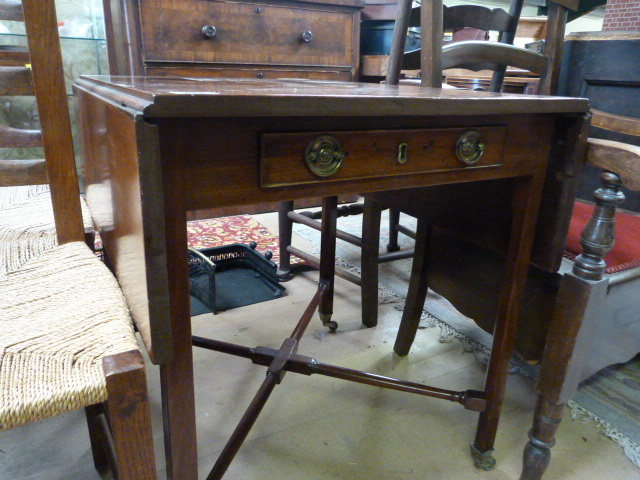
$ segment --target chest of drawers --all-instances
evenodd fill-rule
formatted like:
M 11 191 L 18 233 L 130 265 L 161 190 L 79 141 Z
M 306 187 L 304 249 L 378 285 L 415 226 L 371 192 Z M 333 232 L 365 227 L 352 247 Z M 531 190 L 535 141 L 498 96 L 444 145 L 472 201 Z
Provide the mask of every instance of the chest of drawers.
M 360 11 L 364 4 L 364 0 L 274 0 L 232 1 L 210 0 L 105 0 L 105 12 L 110 68 L 112 74 L 135 75 L 246 78 L 306 78 L 350 81 L 359 76 L 359 45 Z

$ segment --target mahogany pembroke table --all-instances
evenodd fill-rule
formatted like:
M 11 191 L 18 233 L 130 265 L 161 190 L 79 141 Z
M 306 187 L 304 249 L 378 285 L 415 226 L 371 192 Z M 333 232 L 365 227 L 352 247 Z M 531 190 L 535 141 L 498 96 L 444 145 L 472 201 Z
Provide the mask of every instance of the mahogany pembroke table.
M 288 339 L 278 348 L 233 345 L 216 339 L 194 338 L 194 344 L 245 357 L 268 368 L 266 379 L 208 478 L 221 478 L 276 383 L 280 383 L 286 371 L 310 375 L 315 373 L 450 400 L 480 413 L 474 449 L 478 455 L 490 455 L 495 438 L 518 315 L 519 304 L 541 198 L 555 205 L 570 196 L 576 156 L 588 118 L 588 102 L 583 99 L 508 94 L 308 80 L 200 79 L 83 76 L 75 85 L 84 136 L 86 194 L 105 244 L 107 256 L 119 280 L 153 364 L 160 365 L 168 476 L 180 480 L 197 479 L 197 460 L 187 252 L 186 213 L 191 210 L 271 202 L 316 196 L 329 197 L 345 193 L 361 193 L 430 185 L 512 178 L 514 183 L 512 237 L 491 358 L 484 391 L 450 391 L 325 364 L 297 353 L 299 340 L 319 304 L 324 312 L 332 312 L 334 246 L 323 242 L 319 288 Z M 542 221 L 541 226 L 568 220 L 562 215 Z M 335 219 L 327 218 L 328 225 L 335 227 Z

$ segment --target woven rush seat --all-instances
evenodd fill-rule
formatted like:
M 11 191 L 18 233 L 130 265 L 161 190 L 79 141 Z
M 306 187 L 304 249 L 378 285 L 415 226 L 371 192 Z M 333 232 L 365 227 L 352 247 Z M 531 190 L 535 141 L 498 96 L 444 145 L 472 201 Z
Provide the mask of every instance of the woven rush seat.
M 49 186 L 45 184 L 43 185 L 25 185 L 4 187 L 0 188 L 0 210 L 14 203 L 18 203 L 26 201 L 28 198 L 39 195 L 49 190 Z
M 102 361 L 103 357 L 139 348 L 135 336 L 128 309 L 116 281 L 105 266 L 83 242 L 71 242 L 55 248 L 29 261 L 21 268 L 0 281 L 0 431 L 108 400 Z
M 12 187 L 0 188 L 0 243 L 0 278 L 5 277 L 7 273 L 17 269 L 32 257 L 37 256 L 58 245 L 51 196 L 48 185 L 29 187 Z M 85 233 L 93 230 L 91 215 L 85 201 L 81 199 L 81 206 Z

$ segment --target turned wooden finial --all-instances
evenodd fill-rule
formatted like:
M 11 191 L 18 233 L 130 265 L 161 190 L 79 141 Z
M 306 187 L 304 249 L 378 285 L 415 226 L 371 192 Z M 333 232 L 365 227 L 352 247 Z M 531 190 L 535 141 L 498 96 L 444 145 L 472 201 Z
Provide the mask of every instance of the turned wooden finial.
M 605 272 L 606 264 L 603 258 L 613 247 L 615 243 L 615 221 L 616 207 L 624 201 L 625 197 L 621 189 L 621 180 L 617 174 L 605 171 L 601 175 L 602 186 L 593 193 L 596 203 L 592 216 L 582 233 L 580 241 L 583 251 L 575 260 L 573 272 L 576 276 L 591 280 L 600 280 Z

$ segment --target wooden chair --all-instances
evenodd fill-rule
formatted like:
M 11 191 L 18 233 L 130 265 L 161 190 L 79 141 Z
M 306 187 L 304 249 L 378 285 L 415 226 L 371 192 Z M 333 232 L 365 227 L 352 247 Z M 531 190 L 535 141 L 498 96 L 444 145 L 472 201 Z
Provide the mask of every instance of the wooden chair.
M 44 158 L 32 159 L 1 160 L 3 173 L 0 179 L 0 279 L 9 271 L 17 269 L 32 256 L 36 256 L 57 245 L 55 224 Z M 34 94 L 28 48 L 11 45 L 0 45 L 0 95 L 32 97 Z M 24 157 L 25 153 L 34 155 L 29 149 L 41 150 L 43 140 L 40 129 L 16 128 L 10 125 L 0 125 L 0 148 L 5 149 L 16 158 Z M 23 22 L 23 18 L 20 1 L 5 1 L 0 9 L 0 20 Z M 88 208 L 83 200 L 81 202 L 87 243 L 93 242 L 94 231 Z
M 496 16 L 495 10 L 490 16 L 487 8 L 484 14 L 476 7 L 460 10 L 455 7 L 443 10 L 449 17 L 440 14 L 443 8 L 441 0 L 424 1 L 421 8 L 422 40 L 421 85 L 440 88 L 442 84 L 442 71 L 449 68 L 463 68 L 476 71 L 485 70 L 494 70 L 491 91 L 499 91 L 507 65 L 530 71 L 540 76 L 539 94 L 553 94 L 557 88 L 559 73 L 559 60 L 562 56 L 562 42 L 568 9 L 558 3 L 550 3 L 545 53 L 541 54 L 500 42 L 467 41 L 450 44 L 443 47 L 443 28 L 452 29 L 467 25 L 481 29 L 483 19 L 496 29 L 501 23 L 506 30 L 501 33 L 501 40 L 512 43 L 516 28 L 507 20 L 519 16 L 522 4 L 512 3 L 509 17 Z M 368 279 L 362 286 L 363 324 L 373 327 L 377 321 L 378 246 L 380 209 L 390 208 L 389 221 L 390 240 L 387 249 L 389 253 L 381 258 L 407 258 L 413 255 L 413 251 L 399 252 L 396 232 L 400 231 L 415 238 L 415 233 L 402 227 L 399 220 L 401 211 L 416 217 L 425 217 L 432 206 L 428 199 L 440 197 L 439 193 L 449 187 L 419 189 L 365 195 L 365 217 L 363 221 L 363 238 L 367 239 L 362 255 L 362 277 Z M 404 35 L 394 35 L 387 82 L 393 84 L 399 82 L 404 46 Z M 402 32 L 409 16 L 411 1 L 398 4 L 397 32 Z M 453 190 L 465 190 L 467 187 L 453 187 Z M 504 195 L 499 201 L 509 204 Z M 479 191 L 479 197 L 490 197 Z
M 452 30 L 468 27 L 488 31 L 495 31 L 499 36 L 499 42 L 509 44 L 513 42 L 524 0 L 512 0 L 508 13 L 501 8 L 491 9 L 475 5 L 466 5 L 449 8 L 443 7 L 442 2 L 434 2 L 430 7 L 429 16 L 421 19 L 420 9 L 412 9 L 412 1 L 403 1 L 399 3 L 386 83 L 398 84 L 401 69 L 408 56 L 404 54 L 407 27 L 423 26 L 422 62 L 442 49 L 443 29 Z M 280 256 L 279 274 L 282 279 L 290 278 L 291 267 L 290 254 L 303 259 L 308 263 L 319 268 L 319 259 L 291 245 L 291 233 L 293 223 L 300 223 L 318 230 L 322 230 L 322 222 L 317 221 L 323 212 L 293 212 L 293 202 L 282 202 L 279 208 Z M 362 293 L 362 323 L 369 327 L 377 325 L 377 270 L 369 282 L 364 276 L 360 277 L 336 266 L 336 274 L 341 277 L 366 289 L 368 293 Z M 397 252 L 397 233 L 392 237 L 386 254 L 376 255 L 376 264 L 411 257 L 413 252 Z M 495 71 L 491 85 L 491 91 L 499 91 L 502 85 L 506 64 L 500 63 L 489 67 Z M 367 240 L 337 229 L 335 234 L 336 238 L 363 248 Z M 352 204 L 338 207 L 336 214 L 341 217 L 363 213 L 363 204 Z M 320 316 L 323 322 L 332 329 L 337 328 L 337 323 L 331 320 L 331 305 L 325 305 L 320 307 Z M 428 77 L 433 86 L 441 87 L 441 82 L 431 81 L 439 75 L 440 70 L 437 65 L 430 65 Z M 322 211 L 331 208 L 328 204 L 336 201 L 326 198 Z M 398 211 L 392 208 L 391 215 L 392 219 L 398 219 Z M 458 46 L 472 42 L 459 42 L 452 51 L 458 53 Z M 396 232 L 397 221 L 393 220 L 394 224 L 392 232 Z M 486 42 L 477 42 L 476 48 Z M 487 65 L 479 64 L 480 70 Z M 426 83 L 423 75 L 423 85 L 431 85 Z M 527 51 L 523 56 L 529 58 Z M 500 59 L 505 54 L 500 52 Z M 438 74 L 433 73 L 437 67 Z M 409 59 L 410 63 L 416 59 Z
M 58 245 L 31 259 L 0 282 L 0 431 L 84 407 L 86 411 L 95 467 L 102 473 L 110 467 L 116 478 L 135 480 L 156 478 L 155 461 L 144 362 L 138 347 L 128 309 L 116 280 L 86 244 L 81 211 L 67 99 L 63 76 L 54 0 L 0 1 L 0 13 L 12 15 L 14 20 L 25 20 L 33 82 L 42 128 L 42 139 L 46 161 L 0 162 L 2 180 L 15 179 L 20 185 L 49 181 Z M 31 73 L 21 67 L 13 73 L 25 78 Z M 11 136 L 15 131 L 5 128 L 4 133 Z M 25 137 L 39 138 L 39 134 L 29 134 Z
M 550 303 L 554 311 L 547 338 L 537 382 L 538 398 L 530 440 L 525 449 L 521 480 L 536 480 L 541 478 L 550 460 L 550 450 L 567 401 L 573 398 L 580 382 L 608 365 L 628 361 L 640 351 L 640 253 L 640 213 L 616 212 L 616 207 L 624 204 L 625 196 L 621 191 L 622 185 L 635 192 L 640 191 L 640 120 L 593 111 L 592 125 L 597 128 L 634 137 L 631 144 L 589 137 L 586 155 L 586 164 L 602 169 L 602 187 L 594 192 L 595 207 L 577 203 L 568 248 L 571 254 L 579 254 L 572 260 L 570 269 L 558 273 L 559 286 L 554 294 L 537 300 Z M 594 211 L 585 226 L 589 209 Z

